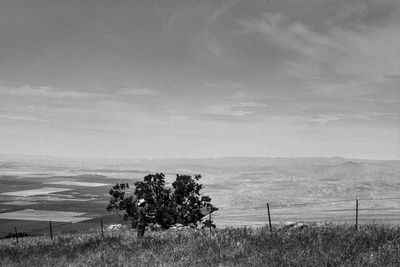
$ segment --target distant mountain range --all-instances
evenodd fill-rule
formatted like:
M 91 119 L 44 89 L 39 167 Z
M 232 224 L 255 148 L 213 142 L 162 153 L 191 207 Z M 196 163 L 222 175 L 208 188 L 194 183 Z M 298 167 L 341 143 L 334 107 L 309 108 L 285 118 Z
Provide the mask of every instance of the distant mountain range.
M 154 172 L 204 174 L 217 174 L 245 172 L 276 172 L 288 175 L 295 175 L 316 177 L 329 179 L 342 178 L 360 178 L 373 175 L 395 176 L 399 177 L 400 171 L 400 161 L 396 160 L 376 160 L 348 159 L 336 157 L 332 158 L 273 158 L 251 157 L 235 157 L 192 159 L 158 159 L 152 160 L 142 159 L 106 159 L 72 158 L 29 156 L 8 155 L 0 154 L 0 172 L 17 168 L 21 168 L 25 169 L 32 168 L 31 171 L 38 169 L 56 169 L 60 170 L 73 169 L 77 171 L 100 172 Z

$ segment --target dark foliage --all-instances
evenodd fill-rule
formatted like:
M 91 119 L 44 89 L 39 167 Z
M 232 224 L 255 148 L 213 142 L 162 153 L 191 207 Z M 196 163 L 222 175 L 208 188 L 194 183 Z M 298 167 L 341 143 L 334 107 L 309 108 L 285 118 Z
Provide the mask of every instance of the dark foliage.
M 129 187 L 128 183 L 118 183 L 111 188 L 109 192 L 111 196 L 111 198 L 107 207 L 106 208 L 107 211 L 113 211 L 117 213 L 121 218 L 126 219 L 133 216 L 136 212 L 136 199 L 133 197 L 135 196 L 125 197 L 126 191 Z M 121 213 L 125 213 L 122 216 Z
M 124 196 L 129 186 L 128 184 L 117 184 L 110 190 L 111 200 L 106 210 L 116 212 L 125 219 L 131 219 L 133 228 L 137 225 L 136 216 L 137 204 L 137 200 L 143 198 L 148 203 L 147 212 L 155 218 L 153 222 L 160 225 L 164 228 L 168 228 L 174 224 L 179 223 L 186 226 L 197 227 L 203 217 L 218 210 L 211 202 L 211 198 L 201 194 L 202 185 L 197 182 L 201 179 L 201 175 L 197 175 L 193 177 L 186 175 L 177 175 L 171 189 L 165 187 L 165 176 L 162 172 L 145 176 L 143 180 L 135 183 L 135 188 L 134 195 L 129 197 Z M 203 221 L 203 226 L 216 227 L 210 219 Z M 120 213 L 124 213 L 123 217 Z
M 12 238 L 21 237 L 25 237 L 29 236 L 29 234 L 25 232 L 18 232 L 16 233 L 8 233 L 7 236 L 6 234 L 4 238 Z
M 159 224 L 164 228 L 168 228 L 175 223 L 175 204 L 172 197 L 171 189 L 165 189 L 165 177 L 163 173 L 158 173 L 145 176 L 143 180 L 135 183 L 135 196 L 139 199 L 143 198 L 148 204 L 148 214 L 155 216 L 154 221 Z
M 177 206 L 177 222 L 186 225 L 190 225 L 197 226 L 197 223 L 202 217 L 217 210 L 219 210 L 211 204 L 211 198 L 208 196 L 201 196 L 200 190 L 202 189 L 202 185 L 197 182 L 201 179 L 201 175 L 197 175 L 193 178 L 187 175 L 177 175 L 174 183 L 172 183 L 174 190 L 173 198 Z

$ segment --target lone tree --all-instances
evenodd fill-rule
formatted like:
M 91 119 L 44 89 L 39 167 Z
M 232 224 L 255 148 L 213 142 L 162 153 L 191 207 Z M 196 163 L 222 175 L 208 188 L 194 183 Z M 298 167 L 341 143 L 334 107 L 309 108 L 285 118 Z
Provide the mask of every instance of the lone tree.
M 131 218 L 133 228 L 137 225 L 136 211 L 137 207 L 137 200 L 143 198 L 148 204 L 148 213 L 154 215 L 154 222 L 167 229 L 174 224 L 179 223 L 185 226 L 197 227 L 205 215 L 212 213 L 218 210 L 211 202 L 211 197 L 201 194 L 202 185 L 198 182 L 201 178 L 200 174 L 193 177 L 186 175 L 177 175 L 175 180 L 172 184 L 172 188 L 165 188 L 165 176 L 162 172 L 145 176 L 143 180 L 135 183 L 135 189 L 133 195 L 127 197 L 126 192 L 129 188 L 128 183 L 117 184 L 111 188 L 109 192 L 111 198 L 106 209 L 115 212 L 122 218 L 126 220 Z M 202 225 L 215 227 L 212 221 L 206 219 Z

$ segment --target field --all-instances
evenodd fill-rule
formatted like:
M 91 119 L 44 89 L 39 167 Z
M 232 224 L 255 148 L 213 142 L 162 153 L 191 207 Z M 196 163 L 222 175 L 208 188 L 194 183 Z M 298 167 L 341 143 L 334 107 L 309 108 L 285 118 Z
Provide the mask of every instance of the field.
M 76 223 L 82 221 L 89 220 L 92 218 L 86 217 L 82 217 L 87 213 L 79 212 L 53 211 L 47 210 L 41 210 L 26 209 L 22 210 L 19 210 L 11 212 L 4 213 L 0 213 L 0 219 L 19 220 L 42 221 L 66 222 Z
M 99 228 L 101 217 L 105 223 L 119 222 L 120 218 L 114 214 L 107 213 L 105 209 L 109 198 L 108 191 L 111 183 L 97 181 L 108 180 L 99 176 L 87 175 L 80 176 L 42 177 L 30 177 L 6 176 L 0 177 L 0 236 L 3 237 L 9 233 L 14 232 L 16 227 L 18 232 L 28 233 L 30 235 L 49 234 L 49 221 L 52 221 L 54 234 L 71 233 L 83 231 L 92 231 Z M 52 183 L 57 184 L 57 188 L 46 186 Z M 98 182 L 93 183 L 93 178 Z
M 72 190 L 68 188 L 58 188 L 44 187 L 42 188 L 34 189 L 18 191 L 6 192 L 0 194 L 5 195 L 7 195 L 21 197 L 31 196 L 38 195 L 46 195 L 52 193 L 67 191 Z
M 15 240 L 0 240 L 0 258 L 2 265 L 13 266 L 187 266 L 367 266 L 400 266 L 400 228 L 380 225 L 363 225 L 357 232 L 352 225 L 314 225 L 300 229 L 289 229 L 282 227 L 274 227 L 272 233 L 266 227 L 256 228 L 229 228 L 213 230 L 210 235 L 209 230 L 194 230 L 186 229 L 179 231 L 146 232 L 145 237 L 138 241 L 135 230 L 127 230 L 106 232 L 104 237 L 99 233 L 58 236 L 54 239 L 40 237 L 34 238 L 21 238 L 17 244 Z

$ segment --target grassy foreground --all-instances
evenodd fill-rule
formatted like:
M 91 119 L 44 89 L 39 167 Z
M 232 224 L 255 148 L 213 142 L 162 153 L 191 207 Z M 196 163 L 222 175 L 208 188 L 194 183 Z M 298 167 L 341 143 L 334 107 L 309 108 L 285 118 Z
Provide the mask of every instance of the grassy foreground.
M 17 244 L 15 240 L 0 240 L 0 265 L 7 266 L 143 266 L 277 266 L 400 266 L 400 227 L 393 227 L 378 225 L 361 225 L 357 232 L 353 226 L 328 224 L 324 226 L 315 225 L 302 229 L 288 229 L 276 226 L 271 234 L 266 227 L 257 229 L 243 228 L 237 228 L 217 229 L 210 235 L 209 231 L 193 230 L 150 232 L 146 232 L 145 237 L 140 240 L 136 240 L 136 230 L 124 230 L 105 233 L 103 238 L 101 233 L 66 236 L 58 236 L 51 240 L 47 237 L 39 237 L 21 238 Z

